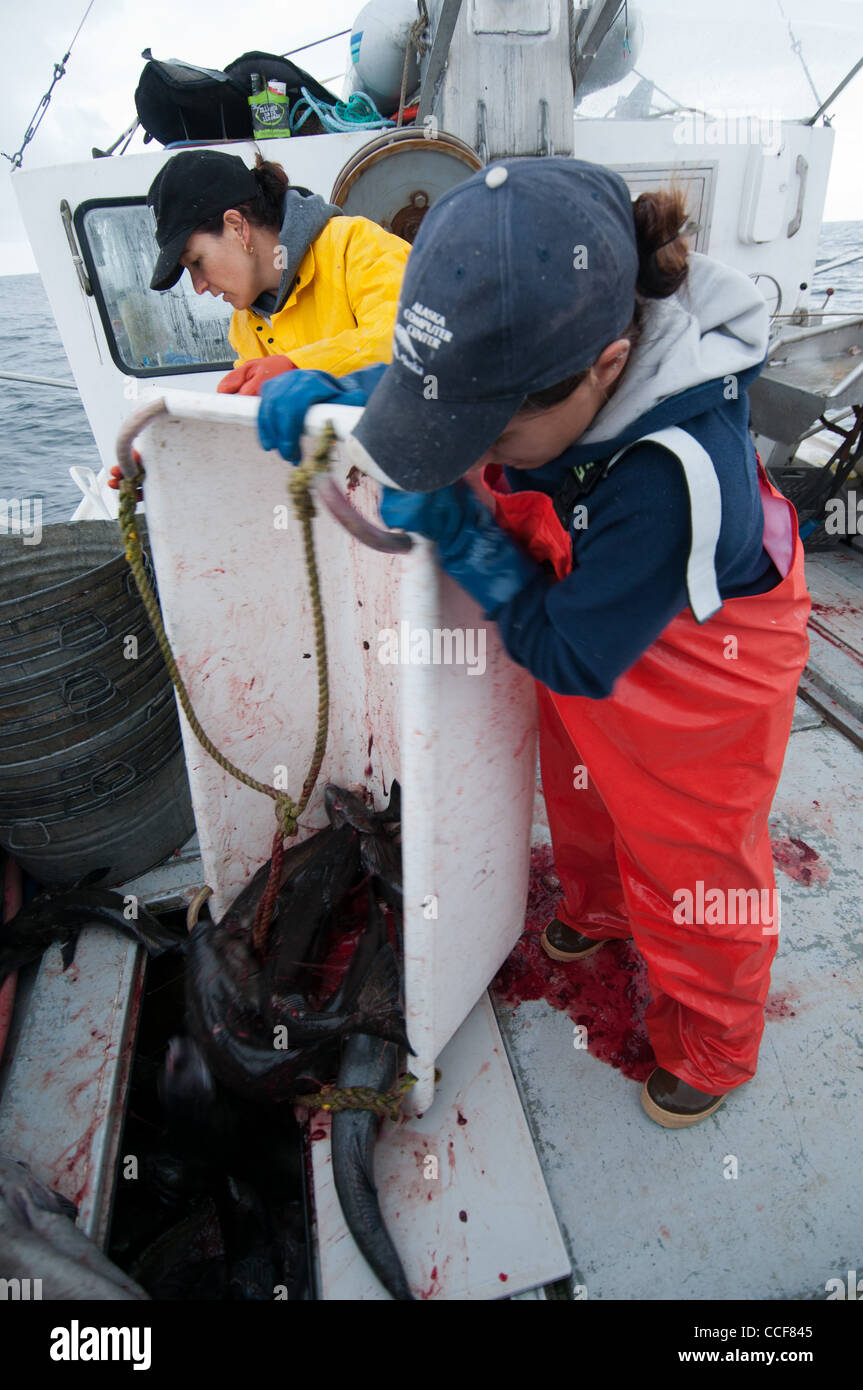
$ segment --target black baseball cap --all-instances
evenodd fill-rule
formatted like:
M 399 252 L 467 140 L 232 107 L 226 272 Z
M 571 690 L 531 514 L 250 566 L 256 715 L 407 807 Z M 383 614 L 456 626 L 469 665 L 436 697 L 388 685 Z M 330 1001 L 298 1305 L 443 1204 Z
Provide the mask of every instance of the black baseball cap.
M 188 150 L 175 155 L 159 171 L 148 192 L 148 203 L 154 215 L 156 226 L 155 238 L 161 250 L 150 283 L 151 290 L 164 291 L 176 284 L 184 270 L 178 263 L 188 238 L 200 226 L 228 209 L 256 198 L 260 187 L 241 157 L 211 150 Z
M 528 395 L 560 382 L 594 363 L 604 348 L 628 327 L 634 311 L 638 258 L 632 200 L 623 177 L 603 166 L 562 156 L 501 160 L 476 173 L 444 194 L 426 213 L 408 259 L 394 326 L 393 357 L 353 432 L 355 460 L 362 468 L 364 452 L 399 488 L 424 492 L 446 486 L 465 474 L 496 439 Z

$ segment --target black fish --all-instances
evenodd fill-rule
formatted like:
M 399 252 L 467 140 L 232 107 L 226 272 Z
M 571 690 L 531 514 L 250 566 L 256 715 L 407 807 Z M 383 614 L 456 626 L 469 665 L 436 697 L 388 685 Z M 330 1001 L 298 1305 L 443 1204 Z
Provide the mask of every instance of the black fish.
M 347 824 L 363 834 L 377 834 L 380 828 L 377 813 L 368 807 L 360 795 L 330 782 L 324 789 L 324 805 L 332 826 L 338 828 Z
M 203 1210 L 184 1217 L 150 1243 L 136 1258 L 130 1267 L 131 1276 L 157 1301 L 224 1301 L 227 1296 L 227 1275 L 222 1253 L 223 1241 L 214 1204 L 210 1198 Z
M 79 930 L 94 923 L 104 923 L 114 927 L 143 946 L 153 958 L 171 950 L 184 950 L 187 936 L 164 925 L 144 907 L 138 905 L 136 917 L 130 918 L 125 915 L 125 899 L 121 894 L 95 887 L 80 887 L 67 890 L 43 892 L 36 896 L 9 921 L 0 927 L 0 985 L 12 971 L 39 959 L 47 947 L 54 942 L 62 943 L 64 970 L 72 963 Z
M 218 923 L 199 922 L 189 938 L 186 975 L 187 1023 L 215 1077 L 237 1095 L 247 1095 L 258 1101 L 281 1102 L 332 1074 L 336 1064 L 338 1038 L 358 1029 L 408 1046 L 398 1002 L 398 972 L 392 952 L 380 952 L 386 936 L 382 921 L 374 928 L 385 935 L 361 940 L 341 987 L 322 1008 L 310 1008 L 304 984 L 325 952 L 328 931 L 335 913 L 360 876 L 360 832 L 346 820 L 314 835 L 292 855 L 293 870 L 278 893 L 275 914 L 267 935 L 264 961 L 259 961 L 252 944 L 250 928 L 265 885 L 265 865 Z M 381 916 L 375 903 L 370 922 Z M 285 1026 L 287 1039 L 274 1031 Z
M 188 1026 L 214 1076 L 237 1095 L 272 1102 L 289 1100 L 292 1085 L 301 1075 L 314 1079 L 321 1049 L 300 1047 L 276 1048 L 273 1024 L 268 1026 L 258 1006 L 260 971 L 249 945 L 234 937 L 229 940 L 233 972 L 225 968 L 224 958 L 211 931 L 212 924 L 200 921 L 190 936 L 186 974 L 186 1013 Z M 245 952 L 245 964 L 238 963 Z
M 262 1200 L 250 1183 L 230 1176 L 216 1199 L 216 1206 L 223 1235 L 228 1276 L 228 1298 L 236 1300 L 272 1301 L 275 1287 L 283 1281 L 278 1259 L 278 1246 L 272 1223 Z
M 397 998 L 398 973 L 392 949 L 386 945 L 360 991 L 355 1006 L 336 1014 L 331 1003 L 321 1011 L 310 1011 L 303 995 L 271 998 L 263 1010 L 255 1010 L 252 1001 L 257 981 L 250 952 L 248 970 L 240 973 L 240 983 L 222 968 L 205 923 L 199 923 L 190 939 L 187 972 L 187 1022 L 208 1066 L 221 1082 L 238 1095 L 269 1102 L 289 1101 L 292 1094 L 316 1083 L 336 1065 L 333 1045 L 343 1034 L 363 1028 L 407 1046 L 403 1015 L 391 999 Z M 195 1078 L 195 1063 L 187 1061 L 185 1074 L 180 1066 L 174 1082 L 190 1096 L 197 1085 L 204 1105 L 207 1088 Z M 277 1027 L 286 1028 L 286 1047 L 276 1046 Z M 235 962 L 243 943 L 231 942 Z
M 148 1298 L 147 1292 L 110 1261 L 74 1223 L 75 1207 L 66 1199 L 45 1186 L 30 1173 L 28 1165 L 0 1154 L 0 1276 L 3 1280 L 35 1277 L 43 1281 L 42 1298 L 56 1300 L 132 1300 Z
M 374 1151 L 380 1118 L 371 1111 L 351 1109 L 333 1112 L 331 1136 L 333 1174 L 339 1201 L 348 1227 L 358 1247 L 371 1268 L 395 1300 L 414 1300 L 401 1261 L 383 1222 L 374 1179 Z M 337 1081 L 337 1087 L 368 1086 L 387 1092 L 395 1082 L 398 1066 L 398 1050 L 395 1044 L 363 1034 L 350 1036 L 345 1046 Z
M 351 1006 L 351 1002 L 361 991 L 363 984 L 379 953 L 388 940 L 384 918 L 378 906 L 370 885 L 367 888 L 368 913 L 366 926 L 352 954 L 341 982 L 323 1006 L 327 1011 L 340 1012 Z
M 327 932 L 334 915 L 355 884 L 360 872 L 359 835 L 349 824 L 319 832 L 317 853 L 285 883 L 277 898 L 277 911 L 270 925 L 262 989 L 269 995 L 287 993 L 305 967 L 319 962 L 326 952 Z
M 374 1150 L 380 1119 L 370 1110 L 333 1111 L 331 1137 L 333 1174 L 339 1201 L 348 1226 L 361 1253 L 389 1293 L 397 1300 L 413 1300 L 401 1262 L 382 1219 L 374 1179 Z M 367 1086 L 381 1092 L 388 1092 L 395 1083 L 398 1069 L 398 1048 L 394 1043 L 362 1033 L 350 1035 L 345 1044 L 337 1079 L 337 1087 Z M 391 1008 L 399 1005 L 398 975 L 391 947 L 387 943 L 379 953 L 370 973 L 381 972 Z M 376 903 L 370 903 L 370 931 L 381 934 L 383 918 Z
M 401 853 L 398 831 L 401 814 L 401 793 L 399 784 L 395 781 L 391 787 L 390 802 L 382 812 L 375 812 L 367 807 L 359 795 L 331 783 L 326 786 L 324 796 L 326 811 L 335 828 L 347 824 L 360 833 L 360 860 L 366 874 L 376 877 L 382 895 L 394 910 L 402 913 L 402 886 Z
M 360 795 L 333 783 L 326 784 L 324 795 L 325 808 L 332 825 L 337 827 L 346 822 L 362 833 L 379 834 L 383 825 L 401 822 L 401 790 L 398 781 L 391 783 L 389 803 L 379 812 L 368 807 Z
M 217 924 L 201 919 L 189 937 L 185 988 L 188 1025 L 214 1072 L 225 1085 L 242 1094 L 244 1068 L 250 1076 L 266 1082 L 268 1094 L 295 1076 L 300 1052 L 275 1049 L 269 1001 L 282 976 L 290 986 L 298 975 L 315 939 L 356 876 L 358 865 L 357 834 L 348 826 L 336 831 L 330 826 L 288 852 L 266 944 L 266 963 L 260 962 L 252 945 L 251 928 L 272 867 L 264 864 Z
M 368 1033 L 394 1042 L 410 1050 L 402 1012 L 392 1001 L 398 998 L 398 967 L 392 947 L 387 944 L 382 947 L 357 996 L 355 1008 L 348 1012 L 335 1012 L 329 1006 L 320 1011 L 311 1010 L 302 995 L 278 996 L 271 1000 L 272 1016 L 286 1027 L 288 1039 L 292 1046 L 304 1047 L 352 1033 Z
M 196 1134 L 202 1125 L 208 1122 L 216 1097 L 215 1082 L 200 1049 L 193 1039 L 182 1037 L 172 1037 L 169 1042 L 163 1068 L 158 1078 L 157 1089 L 168 1122 Z
M 269 860 L 259 868 L 234 901 L 220 920 L 220 924 L 232 933 L 246 933 L 251 930 L 261 898 L 268 884 L 273 861 Z M 325 852 L 331 838 L 332 827 L 327 827 L 285 852 L 279 884 L 280 889 L 320 854 Z

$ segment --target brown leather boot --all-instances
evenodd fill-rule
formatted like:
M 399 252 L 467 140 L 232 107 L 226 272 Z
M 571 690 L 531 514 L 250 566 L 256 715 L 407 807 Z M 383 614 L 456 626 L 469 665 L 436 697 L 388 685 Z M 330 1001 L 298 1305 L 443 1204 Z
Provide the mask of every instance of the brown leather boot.
M 543 950 L 551 958 L 558 961 L 574 961 L 584 959 L 600 949 L 609 938 L 598 939 L 589 937 L 571 928 L 556 918 L 547 925 L 540 939 Z
M 662 1068 L 657 1068 L 648 1076 L 641 1093 L 641 1099 L 644 1110 L 651 1119 L 664 1127 L 676 1129 L 691 1126 L 713 1114 L 726 1097 L 727 1092 L 717 1096 L 700 1091 Z

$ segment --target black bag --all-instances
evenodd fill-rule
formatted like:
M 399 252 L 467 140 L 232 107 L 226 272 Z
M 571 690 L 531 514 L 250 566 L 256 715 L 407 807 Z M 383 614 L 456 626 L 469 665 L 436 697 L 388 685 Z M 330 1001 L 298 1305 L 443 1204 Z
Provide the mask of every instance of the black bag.
M 174 60 L 165 62 L 154 59 L 147 48 L 142 55 L 147 61 L 135 93 L 136 112 L 145 132 L 145 144 L 154 138 L 163 145 L 186 141 L 227 141 L 253 138 L 253 129 L 248 97 L 251 93 L 251 73 L 286 82 L 288 98 L 291 104 L 300 97 L 300 88 L 305 86 L 316 99 L 331 103 L 337 98 L 296 64 L 278 56 L 259 52 L 247 53 L 230 63 L 224 71 L 206 69 Z

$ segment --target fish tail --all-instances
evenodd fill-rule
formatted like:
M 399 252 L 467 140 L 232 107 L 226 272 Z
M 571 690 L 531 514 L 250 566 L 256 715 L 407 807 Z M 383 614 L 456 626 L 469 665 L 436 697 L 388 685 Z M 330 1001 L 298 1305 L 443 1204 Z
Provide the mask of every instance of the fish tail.
M 379 1121 L 368 1112 L 343 1112 L 334 1113 L 332 1128 L 332 1164 L 336 1190 L 346 1223 L 361 1253 L 379 1280 L 396 1301 L 415 1301 L 400 1258 L 383 1220 L 379 1204 L 374 1176 L 373 1150 Z
M 391 1008 L 397 1004 L 399 997 L 399 972 L 395 954 L 387 942 L 378 952 L 358 993 L 356 1002 L 358 1011 L 372 1014 L 379 1013 L 382 1009 Z
M 412 1055 L 416 1055 L 407 1037 L 405 1021 L 401 1010 L 396 1006 L 391 1005 L 375 1012 L 360 1013 L 356 1016 L 350 1031 L 371 1035 L 396 1044 Z

